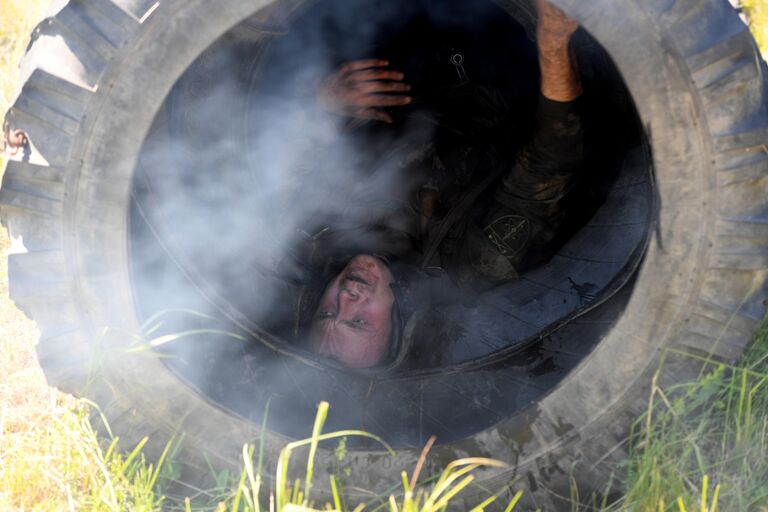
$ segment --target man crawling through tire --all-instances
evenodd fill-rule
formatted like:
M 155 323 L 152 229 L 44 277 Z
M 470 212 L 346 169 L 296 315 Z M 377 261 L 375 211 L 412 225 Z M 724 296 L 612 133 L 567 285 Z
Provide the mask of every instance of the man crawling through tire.
M 446 303 L 470 303 L 480 292 L 516 278 L 554 238 L 564 216 L 563 202 L 584 162 L 584 133 L 580 111 L 581 81 L 569 54 L 569 42 L 578 24 L 545 0 L 537 0 L 538 19 L 536 29 L 540 78 L 534 128 L 523 142 L 515 132 L 504 129 L 510 113 L 499 90 L 473 82 L 460 52 L 450 56 L 457 83 L 432 91 L 425 100 L 414 93 L 407 74 L 391 67 L 387 59 L 373 58 L 348 62 L 324 80 L 316 98 L 325 110 L 348 118 L 353 122 L 393 126 L 421 100 L 430 105 L 438 142 L 424 144 L 408 158 L 409 200 L 366 205 L 366 219 L 321 219 L 307 232 L 320 234 L 313 239 L 310 259 L 327 269 L 336 269 L 315 294 L 302 292 L 294 304 L 294 335 L 307 340 L 310 351 L 353 369 L 389 367 L 404 354 L 404 323 L 414 310 Z

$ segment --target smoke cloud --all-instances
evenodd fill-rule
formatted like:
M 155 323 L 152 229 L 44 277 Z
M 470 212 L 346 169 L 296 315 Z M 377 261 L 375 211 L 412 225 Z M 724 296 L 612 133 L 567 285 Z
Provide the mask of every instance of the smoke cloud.
M 319 400 L 328 400 L 333 407 L 327 428 L 364 427 L 396 443 L 419 446 L 433 433 L 445 442 L 489 426 L 538 396 L 579 359 L 556 352 L 565 343 L 563 335 L 551 335 L 543 345 L 491 373 L 482 371 L 463 376 L 459 386 L 451 372 L 424 381 L 382 382 L 305 362 L 304 340 L 295 337 L 299 288 L 292 275 L 315 276 L 314 289 L 322 290 L 322 268 L 301 268 L 308 252 L 335 227 L 390 224 L 394 203 L 405 208 L 423 177 L 414 172 L 434 143 L 438 112 L 426 106 L 430 82 L 455 80 L 456 68 L 438 56 L 467 47 L 469 78 L 496 83 L 504 91 L 513 115 L 529 125 L 537 91 L 536 52 L 531 40 L 532 8 L 527 2 L 516 3 L 511 16 L 490 0 L 414 1 L 327 0 L 310 5 L 287 28 L 287 34 L 257 43 L 238 36 L 237 27 L 208 49 L 175 85 L 149 133 L 137 167 L 131 216 L 133 275 L 139 311 L 145 319 L 160 312 L 162 324 L 152 337 L 204 329 L 161 346 L 171 368 L 203 393 L 237 413 L 258 421 L 268 400 L 272 399 L 269 427 L 295 437 L 305 436 Z M 414 105 L 391 111 L 397 121 L 391 126 L 378 122 L 358 123 L 325 111 L 315 98 L 320 84 L 344 62 L 366 58 L 385 58 L 413 85 Z M 336 242 L 349 251 L 375 253 L 384 240 L 375 231 L 358 230 L 354 238 Z M 492 318 L 507 321 L 517 304 L 502 297 L 489 306 Z M 455 332 L 457 339 L 494 345 L 473 332 Z M 467 407 L 460 421 L 452 422 L 457 397 Z M 577 350 L 588 351 L 600 334 L 593 334 Z M 567 299 L 580 308 L 582 300 L 575 294 Z M 530 285 L 517 301 L 533 296 Z M 231 332 L 239 338 L 208 332 L 213 330 Z M 507 328 L 500 320 L 493 329 Z

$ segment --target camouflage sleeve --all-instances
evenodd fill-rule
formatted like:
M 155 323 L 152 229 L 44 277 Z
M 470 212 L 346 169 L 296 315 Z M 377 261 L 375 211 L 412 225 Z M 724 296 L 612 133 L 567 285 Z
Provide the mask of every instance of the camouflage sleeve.
M 561 202 L 573 185 L 575 176 L 582 165 L 584 157 L 584 134 L 578 100 L 570 102 L 558 102 L 540 96 L 532 139 L 519 152 L 511 169 L 502 179 L 494 195 L 494 205 L 484 217 L 482 229 L 497 250 L 514 264 L 518 263 L 531 246 L 544 244 L 551 239 L 562 218 Z

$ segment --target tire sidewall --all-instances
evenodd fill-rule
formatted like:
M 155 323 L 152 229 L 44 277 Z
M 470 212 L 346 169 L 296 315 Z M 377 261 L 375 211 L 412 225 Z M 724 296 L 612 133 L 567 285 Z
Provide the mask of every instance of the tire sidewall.
M 618 426 L 616 411 L 642 400 L 648 375 L 657 367 L 660 349 L 673 343 L 695 298 L 701 293 L 716 213 L 713 196 L 716 184 L 711 137 L 699 95 L 684 59 L 650 9 L 630 0 L 622 2 L 568 0 L 555 2 L 576 18 L 611 53 L 632 95 L 652 145 L 656 179 L 661 205 L 657 235 L 648 249 L 625 314 L 589 356 L 540 402 L 493 427 L 461 441 L 437 446 L 431 454 L 438 465 L 466 456 L 487 456 L 516 463 L 507 470 L 486 470 L 478 480 L 487 484 L 502 484 L 524 474 L 543 480 L 560 478 L 579 457 L 563 455 L 586 452 L 589 440 L 608 430 L 626 430 L 626 419 Z M 131 364 L 119 350 L 130 341 L 117 332 L 138 332 L 141 326 L 136 316 L 130 276 L 128 215 L 133 173 L 144 140 L 171 87 L 196 58 L 224 32 L 257 11 L 271 9 L 272 1 L 237 2 L 181 1 L 163 3 L 143 24 L 136 38 L 120 50 L 101 79 L 84 118 L 70 161 L 64 219 L 66 253 L 72 256 L 69 269 L 81 320 L 95 339 L 105 326 L 112 332 L 105 339 L 102 378 L 123 395 L 109 399 L 115 407 L 140 407 L 144 423 L 159 426 L 164 438 L 176 431 L 185 431 L 188 445 L 202 447 L 219 462 L 239 466 L 243 443 L 258 439 L 259 428 L 216 407 L 177 380 L 158 359 L 147 358 Z M 380 452 L 351 452 L 352 481 L 347 484 L 383 493 L 402 470 L 411 471 L 419 455 L 414 450 L 403 450 L 394 458 Z M 287 438 L 269 432 L 266 445 L 266 460 L 275 461 Z M 324 482 L 334 466 L 331 451 L 319 451 L 317 481 Z M 560 467 L 562 472 L 541 472 L 543 468 Z

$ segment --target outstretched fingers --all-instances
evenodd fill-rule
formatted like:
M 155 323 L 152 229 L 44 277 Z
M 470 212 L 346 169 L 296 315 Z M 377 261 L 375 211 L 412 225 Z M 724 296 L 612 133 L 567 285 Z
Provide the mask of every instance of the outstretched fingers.
M 379 81 L 383 80 L 396 81 L 402 81 L 404 78 L 404 74 L 398 71 L 381 69 L 382 68 L 370 68 L 368 69 L 346 73 L 346 79 L 352 81 L 358 82 L 367 81 Z
M 394 107 L 409 105 L 412 101 L 410 96 L 394 95 L 362 94 L 364 95 L 357 96 L 353 101 L 354 105 L 358 107 Z
M 365 94 L 388 93 L 406 92 L 411 89 L 410 85 L 398 82 L 387 82 L 376 81 L 372 82 L 365 82 L 357 85 L 356 87 L 358 91 Z
M 411 89 L 410 85 L 404 82 L 405 74 L 399 71 L 386 68 L 390 63 L 383 59 L 363 59 L 345 63 L 323 83 L 318 95 L 321 104 L 331 111 L 362 119 L 372 119 L 390 123 L 393 118 L 381 108 L 404 106 L 412 102 L 412 98 L 406 94 Z
M 361 59 L 363 60 L 350 61 L 343 64 L 338 71 L 341 74 L 348 74 L 353 72 L 370 68 L 385 67 L 389 65 L 389 61 L 382 59 Z

